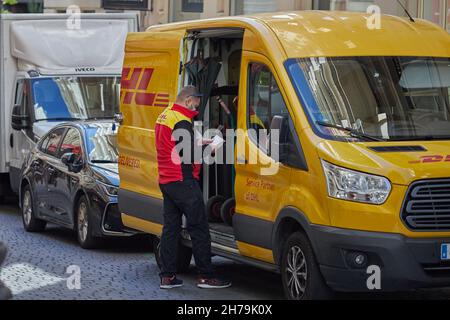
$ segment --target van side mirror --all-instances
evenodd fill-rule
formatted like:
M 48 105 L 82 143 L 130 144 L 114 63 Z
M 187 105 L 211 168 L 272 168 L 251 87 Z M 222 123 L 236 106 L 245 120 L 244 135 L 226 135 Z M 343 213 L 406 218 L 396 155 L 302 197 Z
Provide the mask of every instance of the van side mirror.
M 70 172 L 74 172 L 75 173 L 80 172 L 83 166 L 82 162 L 78 162 L 77 164 L 77 155 L 73 153 L 66 153 L 62 155 L 61 160 L 62 163 L 67 166 Z
M 11 123 L 14 130 L 21 130 L 30 128 L 31 125 L 29 116 L 21 114 L 21 110 L 22 106 L 20 105 L 15 105 L 13 108 Z
M 282 163 L 286 163 L 288 159 L 290 151 L 289 136 L 289 128 L 288 119 L 282 116 L 274 116 L 271 123 L 270 130 L 270 143 L 269 141 L 270 154 L 272 157 L 276 156 L 278 157 L 278 161 Z M 274 154 L 278 149 L 278 155 Z M 279 134 L 274 134 L 277 132 Z

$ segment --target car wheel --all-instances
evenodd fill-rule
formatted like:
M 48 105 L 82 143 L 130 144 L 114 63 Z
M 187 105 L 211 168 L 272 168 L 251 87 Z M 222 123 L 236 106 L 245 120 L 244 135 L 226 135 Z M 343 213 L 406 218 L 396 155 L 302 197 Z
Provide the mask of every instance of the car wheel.
M 85 249 L 91 249 L 95 248 L 98 244 L 98 239 L 93 236 L 93 226 L 91 212 L 89 204 L 86 196 L 81 196 L 78 202 L 76 216 L 76 228 L 78 241 L 80 246 Z
M 44 221 L 35 217 L 35 205 L 30 186 L 28 185 L 23 189 L 22 204 L 21 203 L 22 211 L 22 218 L 24 229 L 28 232 L 42 232 L 45 228 L 47 223 Z
M 189 269 L 192 257 L 192 249 L 180 243 L 178 247 L 177 268 L 177 273 L 181 274 L 186 273 Z M 154 237 L 154 241 L 153 245 L 155 257 L 159 269 L 162 269 L 161 250 L 161 243 L 159 237 Z
M 302 232 L 296 232 L 289 237 L 284 247 L 281 264 L 282 283 L 286 298 L 290 300 L 324 300 L 333 298 L 332 292 L 326 284 L 321 273 L 310 243 L 307 237 Z

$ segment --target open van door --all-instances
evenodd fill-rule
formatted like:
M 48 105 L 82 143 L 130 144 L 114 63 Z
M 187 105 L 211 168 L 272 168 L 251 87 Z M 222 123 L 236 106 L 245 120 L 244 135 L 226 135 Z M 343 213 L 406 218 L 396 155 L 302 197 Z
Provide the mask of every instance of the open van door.
M 178 93 L 182 59 L 181 54 L 185 30 L 171 32 L 156 32 L 132 33 L 128 35 L 125 51 L 126 51 L 122 76 L 121 89 L 121 104 L 120 108 L 123 121 L 118 133 L 120 186 L 119 197 L 119 204 L 123 221 L 126 226 L 157 235 L 161 234 L 163 221 L 161 195 L 156 175 L 157 169 L 157 161 L 155 145 L 155 125 L 157 118 L 165 108 L 175 101 Z

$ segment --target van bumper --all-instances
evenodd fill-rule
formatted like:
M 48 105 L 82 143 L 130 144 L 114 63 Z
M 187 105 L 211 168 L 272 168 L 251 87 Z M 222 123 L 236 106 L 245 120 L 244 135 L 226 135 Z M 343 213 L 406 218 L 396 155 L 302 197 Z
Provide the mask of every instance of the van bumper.
M 380 267 L 381 291 L 399 291 L 423 288 L 440 287 L 450 287 L 450 261 L 441 261 L 441 244 L 450 242 L 450 238 L 417 239 L 407 238 L 399 234 L 368 232 L 351 230 L 320 226 L 311 226 L 311 236 L 318 262 L 326 283 L 335 291 L 348 292 L 364 292 L 375 291 L 369 289 L 367 283 L 369 278 L 372 274 L 367 274 L 368 266 L 375 265 Z M 355 265 L 351 256 L 356 253 L 364 253 L 367 258 L 367 264 L 360 268 Z

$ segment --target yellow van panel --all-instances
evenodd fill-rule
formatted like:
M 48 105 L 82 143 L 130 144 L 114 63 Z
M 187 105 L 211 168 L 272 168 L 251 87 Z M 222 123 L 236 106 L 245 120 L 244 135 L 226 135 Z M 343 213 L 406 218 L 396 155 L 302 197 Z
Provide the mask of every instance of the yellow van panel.
M 136 230 L 139 230 L 151 234 L 159 236 L 163 233 L 162 232 L 163 226 L 161 225 L 144 220 L 122 213 L 122 220 L 124 224 L 125 225 Z
M 237 245 L 239 250 L 241 254 L 247 257 L 263 261 L 274 264 L 275 263 L 272 250 L 267 249 L 241 242 L 237 242 Z

